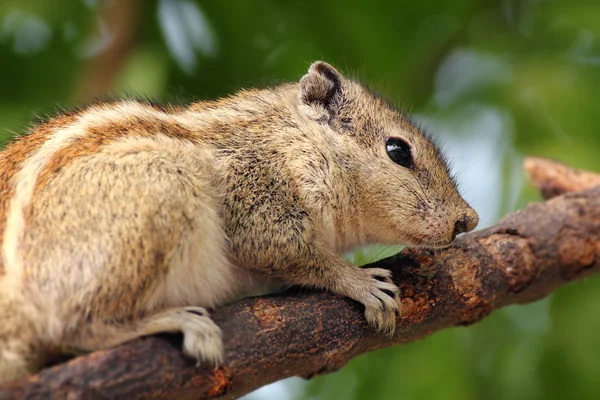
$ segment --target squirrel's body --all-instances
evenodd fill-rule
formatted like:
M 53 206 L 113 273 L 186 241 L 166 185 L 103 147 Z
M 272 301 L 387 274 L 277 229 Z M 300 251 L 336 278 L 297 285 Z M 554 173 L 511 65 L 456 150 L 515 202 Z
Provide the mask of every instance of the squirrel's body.
M 399 306 L 398 288 L 389 281 L 389 271 L 355 268 L 345 263 L 336 253 L 371 242 L 446 245 L 460 232 L 474 228 L 478 215 L 461 199 L 436 148 L 403 117 L 355 83 L 346 80 L 326 63 L 315 63 L 301 82 L 261 91 L 246 91 L 219 101 L 197 103 L 185 108 L 162 108 L 134 101 L 101 104 L 54 118 L 8 146 L 0 155 L 0 383 L 37 370 L 49 352 L 64 346 L 89 350 L 109 347 L 140 336 L 166 331 L 184 332 L 184 352 L 212 365 L 223 361 L 220 332 L 203 308 L 219 305 L 269 285 L 301 285 L 327 289 L 364 303 L 368 322 L 388 332 L 393 331 Z M 386 155 L 385 137 L 400 137 L 411 146 L 415 164 L 405 171 Z

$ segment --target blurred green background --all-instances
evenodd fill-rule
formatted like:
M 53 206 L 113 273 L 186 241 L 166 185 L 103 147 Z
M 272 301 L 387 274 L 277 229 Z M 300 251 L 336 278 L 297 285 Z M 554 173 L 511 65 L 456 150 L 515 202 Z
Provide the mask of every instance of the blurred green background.
M 164 102 L 219 97 L 243 87 L 270 85 L 285 80 L 298 80 L 312 60 L 325 59 L 347 74 L 366 80 L 394 103 L 414 114 L 445 146 L 459 176 L 462 193 L 482 215 L 480 227 L 492 224 L 502 215 L 539 198 L 523 179 L 520 165 L 524 154 L 552 157 L 578 167 L 600 171 L 600 0 L 523 0 L 367 1 L 355 0 L 304 1 L 80 0 L 1 0 L 0 9 L 0 139 L 4 144 L 13 134 L 26 132 L 30 123 L 39 117 L 107 95 L 137 94 Z M 355 359 L 339 373 L 307 381 L 293 379 L 264 388 L 248 397 L 258 399 L 600 399 L 600 276 L 559 289 L 554 295 L 535 304 L 504 309 L 472 327 L 445 330 L 417 343 L 376 352 Z M 370 261 L 385 254 L 378 248 L 357 253 L 356 262 Z

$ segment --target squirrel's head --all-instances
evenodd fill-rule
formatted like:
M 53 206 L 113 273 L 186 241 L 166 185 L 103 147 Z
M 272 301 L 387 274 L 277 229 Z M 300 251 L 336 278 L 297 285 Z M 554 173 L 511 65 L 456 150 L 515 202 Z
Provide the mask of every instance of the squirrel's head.
M 457 234 L 473 230 L 478 222 L 478 215 L 459 194 L 444 157 L 434 143 L 404 116 L 387 103 L 354 81 L 345 78 L 335 69 L 325 62 L 314 62 L 300 82 L 301 111 L 308 117 L 328 127 L 343 138 L 341 152 L 354 177 L 353 181 L 359 186 L 358 206 L 363 216 L 363 224 L 367 238 L 370 242 L 401 243 L 417 246 L 435 247 L 448 245 Z

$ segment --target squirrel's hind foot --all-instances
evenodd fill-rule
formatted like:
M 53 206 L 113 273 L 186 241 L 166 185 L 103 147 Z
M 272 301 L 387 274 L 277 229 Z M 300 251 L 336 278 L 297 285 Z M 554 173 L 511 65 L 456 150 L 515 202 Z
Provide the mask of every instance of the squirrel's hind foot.
M 208 365 L 213 367 L 217 367 L 223 363 L 223 347 L 221 330 L 213 321 L 209 316 L 205 309 L 198 307 L 186 307 L 182 309 L 187 315 L 184 319 L 181 330 L 184 336 L 183 347 L 183 353 L 197 360 L 197 365 Z
M 140 337 L 161 333 L 174 333 L 181 332 L 184 337 L 182 350 L 185 355 L 195 358 L 199 365 L 216 367 L 223 363 L 223 349 L 221 329 L 214 323 L 205 308 L 199 307 L 178 307 L 164 310 L 128 324 L 114 324 L 103 322 L 95 322 L 80 330 L 75 338 L 65 345 L 90 351 L 109 348 Z

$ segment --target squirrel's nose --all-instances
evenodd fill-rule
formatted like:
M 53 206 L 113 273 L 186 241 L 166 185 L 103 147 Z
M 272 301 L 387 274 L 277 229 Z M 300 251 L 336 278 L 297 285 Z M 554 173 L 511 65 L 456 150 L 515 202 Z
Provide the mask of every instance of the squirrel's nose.
M 457 235 L 463 233 L 471 231 L 477 226 L 479 218 L 476 212 L 472 210 L 472 214 L 466 214 L 460 217 L 455 223 L 454 229 L 452 235 L 452 240 L 454 240 Z
M 464 217 L 456 221 L 452 235 L 452 240 L 454 240 L 458 234 L 459 234 L 463 233 L 467 231 L 467 225 L 466 218 Z

